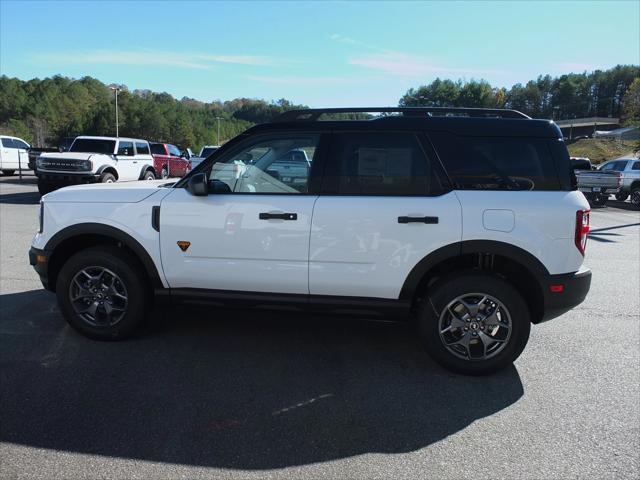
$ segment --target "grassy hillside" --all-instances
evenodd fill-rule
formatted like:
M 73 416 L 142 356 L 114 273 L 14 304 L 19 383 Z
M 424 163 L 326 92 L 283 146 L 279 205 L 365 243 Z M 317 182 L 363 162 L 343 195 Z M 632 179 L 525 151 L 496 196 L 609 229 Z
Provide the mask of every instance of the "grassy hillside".
M 593 163 L 598 164 L 611 159 L 629 154 L 633 151 L 634 142 L 626 141 L 620 141 L 600 139 L 581 139 L 567 147 L 571 156 L 582 157 L 589 157 Z

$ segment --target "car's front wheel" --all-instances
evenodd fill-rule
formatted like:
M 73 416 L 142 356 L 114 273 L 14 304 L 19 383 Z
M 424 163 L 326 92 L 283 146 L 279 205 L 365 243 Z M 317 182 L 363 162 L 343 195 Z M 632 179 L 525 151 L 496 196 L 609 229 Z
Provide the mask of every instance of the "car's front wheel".
M 10 170 L 2 170 L 3 175 L 7 176 L 11 176 L 14 175 L 15 171 L 16 170 L 12 170 L 8 169 Z
M 116 182 L 116 177 L 111 173 L 106 172 L 108 173 L 103 173 L 101 177 L 100 178 L 100 182 L 103 183 L 112 183 Z
M 628 193 L 618 192 L 620 193 L 616 193 L 615 196 L 616 200 L 624 202 L 629 196 L 629 194 Z
M 525 301 L 514 287 L 497 276 L 483 273 L 470 272 L 444 278 L 431 287 L 422 300 L 418 315 L 418 323 L 425 347 L 434 360 L 444 367 L 458 373 L 473 375 L 481 375 L 493 373 L 510 365 L 522 352 L 529 338 L 530 326 L 530 313 Z
M 87 337 L 100 340 L 116 340 L 128 336 L 143 322 L 151 302 L 148 283 L 145 275 L 137 260 L 128 252 L 120 248 L 109 246 L 99 246 L 83 250 L 72 256 L 64 265 L 58 275 L 56 283 L 56 292 L 59 306 L 65 318 L 72 327 Z
M 636 208 L 640 208 L 640 188 L 634 188 L 631 192 L 630 197 L 630 201 Z

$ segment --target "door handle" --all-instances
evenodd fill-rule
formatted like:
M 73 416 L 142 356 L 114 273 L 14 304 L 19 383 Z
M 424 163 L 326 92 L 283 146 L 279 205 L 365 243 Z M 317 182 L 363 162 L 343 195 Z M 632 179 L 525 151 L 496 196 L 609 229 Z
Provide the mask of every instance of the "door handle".
M 270 213 L 264 212 L 259 214 L 259 219 L 262 220 L 276 219 L 285 220 L 297 220 L 297 213 Z
M 409 223 L 416 223 L 435 224 L 439 224 L 439 218 L 431 216 L 419 217 L 400 216 L 398 219 L 398 223 L 404 224 Z

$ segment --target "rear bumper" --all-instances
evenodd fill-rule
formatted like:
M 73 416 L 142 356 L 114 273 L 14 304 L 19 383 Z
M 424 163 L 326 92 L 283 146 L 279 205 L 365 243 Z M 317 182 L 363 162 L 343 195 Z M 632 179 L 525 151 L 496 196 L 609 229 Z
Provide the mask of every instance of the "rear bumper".
M 544 312 L 540 322 L 546 321 L 562 315 L 584 301 L 589 290 L 592 276 L 591 270 L 585 268 L 574 273 L 558 275 L 550 275 L 545 282 L 544 289 Z M 558 289 L 562 285 L 562 291 L 552 291 Z
M 29 256 L 29 262 L 34 268 L 34 269 L 39 276 L 42 284 L 45 289 L 51 291 L 55 289 L 50 285 L 48 277 L 48 262 L 50 257 L 50 253 L 45 250 L 38 249 L 33 247 L 31 247 L 28 254 Z

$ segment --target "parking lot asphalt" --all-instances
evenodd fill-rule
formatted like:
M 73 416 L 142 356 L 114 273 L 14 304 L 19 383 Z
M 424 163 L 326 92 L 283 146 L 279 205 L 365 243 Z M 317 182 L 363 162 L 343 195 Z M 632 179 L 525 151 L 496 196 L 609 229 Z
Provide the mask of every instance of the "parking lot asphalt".
M 640 213 L 619 202 L 592 211 L 592 233 L 587 246 L 587 265 L 593 269 L 593 283 L 586 302 L 559 318 L 533 328 L 528 347 L 512 368 L 490 377 L 476 378 L 454 375 L 434 364 L 424 353 L 413 331 L 406 325 L 257 311 L 173 308 L 154 312 L 151 324 L 136 339 L 115 343 L 92 342 L 69 329 L 58 311 L 53 294 L 43 291 L 26 255 L 37 222 L 38 196 L 32 176 L 19 185 L 17 177 L 0 178 L 0 478 L 382 478 L 495 479 L 639 478 L 640 474 Z

